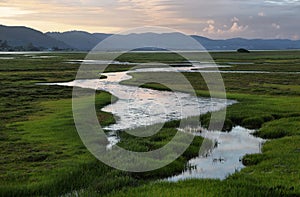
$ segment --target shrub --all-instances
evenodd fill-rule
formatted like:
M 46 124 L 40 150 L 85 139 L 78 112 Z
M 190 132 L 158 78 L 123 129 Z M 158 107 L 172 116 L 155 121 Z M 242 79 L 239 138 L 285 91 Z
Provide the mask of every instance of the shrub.
M 250 51 L 246 49 L 242 48 L 241 48 L 236 51 L 239 53 L 250 53 Z

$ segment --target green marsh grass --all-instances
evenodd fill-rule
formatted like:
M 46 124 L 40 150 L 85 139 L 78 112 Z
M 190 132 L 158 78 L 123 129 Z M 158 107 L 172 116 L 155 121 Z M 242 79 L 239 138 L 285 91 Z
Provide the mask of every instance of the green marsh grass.
M 298 196 L 300 192 L 300 145 L 299 129 L 300 107 L 299 87 L 300 83 L 298 75 L 286 73 L 256 74 L 227 73 L 222 75 L 226 86 L 227 97 L 240 102 L 228 107 L 226 121 L 224 130 L 230 130 L 231 126 L 240 125 L 258 130 L 254 134 L 269 140 L 262 146 L 262 154 L 247 155 L 243 158 L 243 162 L 247 167 L 241 171 L 229 176 L 225 181 L 213 180 L 189 180 L 176 183 L 156 182 L 155 180 L 178 173 L 183 169 L 187 160 L 197 155 L 202 139 L 196 138 L 192 146 L 186 151 L 184 155 L 165 168 L 152 172 L 142 174 L 121 172 L 113 169 L 96 160 L 85 148 L 77 135 L 72 116 L 71 104 L 72 88 L 53 86 L 38 86 L 34 83 L 47 82 L 58 82 L 74 80 L 79 64 L 71 63 L 65 63 L 70 60 L 83 59 L 86 54 L 78 53 L 50 53 L 55 57 L 47 59 L 33 59 L 20 55 L 15 55 L 17 59 L 0 61 L 0 102 L 0 149 L 1 155 L 0 164 L 0 196 L 53 196 L 66 194 L 88 196 L 221 196 Z M 276 51 L 274 52 L 253 52 L 249 54 L 240 54 L 231 52 L 217 53 L 210 53 L 217 63 L 232 66 L 221 70 L 239 70 L 285 72 L 300 72 L 300 51 Z M 154 149 L 162 146 L 173 137 L 179 122 L 174 121 L 165 124 L 163 131 L 156 135 L 136 142 L 136 138 L 125 133 L 120 134 L 123 140 L 120 145 L 129 149 L 142 151 Z M 145 54 L 135 53 L 122 56 L 118 60 L 133 62 L 148 62 L 157 61 L 163 58 L 165 63 L 179 62 L 184 60 L 173 54 Z M 209 96 L 206 85 L 199 75 L 191 73 L 184 74 L 194 87 L 198 96 Z M 99 107 L 111 103 L 111 95 L 101 92 L 97 97 Z M 102 123 L 108 124 L 114 121 L 113 117 L 106 113 L 99 113 L 98 117 Z M 131 66 L 109 65 L 107 72 L 128 70 Z M 133 79 L 124 83 L 131 85 L 142 81 L 144 73 L 135 74 Z M 144 87 L 164 90 L 168 90 L 166 86 L 158 84 L 145 84 Z M 171 84 L 173 88 L 181 90 L 181 84 Z M 209 114 L 201 117 L 201 120 L 209 122 Z M 153 77 L 163 77 L 163 73 L 152 73 Z M 248 62 L 253 64 L 238 64 Z

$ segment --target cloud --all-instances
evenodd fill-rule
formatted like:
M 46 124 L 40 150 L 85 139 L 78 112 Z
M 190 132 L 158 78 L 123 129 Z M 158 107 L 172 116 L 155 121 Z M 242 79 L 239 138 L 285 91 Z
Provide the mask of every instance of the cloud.
M 210 19 L 211 20 L 207 20 L 206 23 L 209 24 L 215 24 L 215 21 Z
M 294 35 L 297 35 L 300 31 L 300 27 L 298 23 L 299 16 L 300 0 L 254 0 L 250 1 L 238 0 L 216 0 L 212 1 L 198 0 L 150 0 L 146 1 L 138 0 L 82 0 L 78 1 L 70 0 L 27 0 L 26 2 L 22 0 L 0 0 L 0 24 L 13 25 L 26 25 L 44 31 L 62 31 L 78 29 L 93 32 L 117 33 L 117 32 L 135 27 L 146 26 L 163 26 L 179 30 L 189 34 L 200 31 L 202 35 L 213 38 L 243 37 L 250 38 L 273 38 L 279 35 L 284 38 L 294 39 Z
M 239 19 L 236 17 L 235 17 L 230 20 L 233 22 L 239 22 Z
M 269 4 L 282 5 L 295 5 L 300 4 L 300 0 L 265 0 L 264 2 Z
M 207 28 L 206 26 L 203 30 L 203 32 L 206 32 L 210 34 L 215 34 L 216 33 L 215 29 L 216 30 L 214 26 L 215 25 L 209 24 Z
M 300 38 L 300 36 L 297 34 L 296 34 L 292 36 L 292 39 L 295 40 L 299 40 Z
M 5 18 L 14 17 L 22 15 L 30 14 L 34 12 L 30 11 L 24 10 L 23 9 L 16 7 L 0 7 L 0 18 Z
M 248 26 L 239 25 L 238 22 L 239 20 L 236 18 L 233 19 L 235 20 L 231 20 L 233 23 L 231 27 L 229 29 L 227 25 L 223 25 L 223 28 L 218 28 L 213 24 L 215 23 L 208 23 L 208 26 L 203 29 L 203 32 L 209 33 L 209 34 L 226 35 L 230 34 L 233 35 L 237 33 L 239 33 L 243 32 L 248 29 Z
M 234 33 L 241 32 L 245 31 L 248 27 L 249 26 L 244 26 L 240 25 L 236 22 L 234 22 L 232 26 L 228 31 Z
M 272 23 L 272 27 L 276 29 L 280 29 L 280 25 L 276 24 L 277 23 Z

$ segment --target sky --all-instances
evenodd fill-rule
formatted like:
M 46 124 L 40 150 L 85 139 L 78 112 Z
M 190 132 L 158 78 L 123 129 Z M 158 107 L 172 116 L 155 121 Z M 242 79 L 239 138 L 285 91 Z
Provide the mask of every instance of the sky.
M 113 33 L 117 33 L 134 28 L 146 26 L 158 26 L 167 27 L 191 35 L 200 35 L 215 39 L 221 39 L 237 37 L 250 38 L 267 38 L 271 39 L 275 38 L 300 40 L 300 0 L 253 0 L 249 1 L 243 0 L 213 0 L 209 1 L 205 0 L 25 0 L 0 0 L 0 24 L 11 26 L 25 26 L 34 28 L 43 32 L 54 31 L 60 32 L 74 30 L 81 30 L 90 32 Z

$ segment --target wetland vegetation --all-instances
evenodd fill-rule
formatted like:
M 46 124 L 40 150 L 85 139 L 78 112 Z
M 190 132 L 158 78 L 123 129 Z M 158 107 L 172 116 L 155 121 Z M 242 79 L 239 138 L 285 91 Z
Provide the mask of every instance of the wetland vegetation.
M 19 54 L 0 54 L 1 97 L 0 108 L 0 149 L 1 153 L 0 166 L 0 196 L 64 195 L 101 196 L 105 195 L 110 196 L 193 196 L 197 195 L 210 196 L 294 196 L 300 195 L 300 76 L 300 51 L 264 51 L 247 53 L 226 52 L 210 53 L 217 64 L 232 66 L 218 69 L 225 71 L 263 71 L 271 73 L 222 73 L 227 93 L 229 99 L 238 100 L 237 104 L 228 107 L 224 130 L 230 130 L 233 126 L 237 125 L 256 130 L 255 135 L 269 140 L 262 146 L 262 154 L 246 155 L 242 160 L 247 167 L 223 180 L 190 180 L 173 183 L 156 181 L 163 178 L 180 173 L 189 159 L 197 156 L 203 139 L 197 136 L 188 150 L 179 158 L 171 164 L 159 170 L 146 173 L 131 173 L 123 172 L 113 169 L 98 161 L 86 150 L 77 133 L 72 115 L 72 88 L 57 86 L 40 86 L 35 83 L 43 83 L 64 82 L 74 80 L 80 64 L 76 63 L 66 63 L 72 60 L 83 60 L 86 54 L 80 53 Z M 173 121 L 165 124 L 161 132 L 155 135 L 138 141 L 134 137 L 122 132 L 120 146 L 130 150 L 140 151 L 156 149 L 171 140 L 177 131 L 178 121 Z M 130 62 L 152 62 L 177 63 L 185 60 L 176 54 L 156 53 L 131 53 L 119 57 L 117 61 Z M 183 73 L 193 86 L 198 96 L 209 96 L 207 88 L 199 73 Z M 128 85 L 134 85 L 144 81 L 145 77 L 160 78 L 169 73 L 141 73 L 132 73 L 133 79 L 123 82 Z M 96 108 L 100 109 L 111 102 L 111 95 L 104 92 L 97 92 L 96 100 Z M 113 115 L 99 111 L 98 116 L 102 125 L 108 125 L 114 122 Z M 106 72 L 129 70 L 133 65 L 110 65 Z M 165 86 L 153 83 L 142 86 L 160 90 L 170 90 Z M 206 114 L 200 118 L 204 126 L 208 124 L 210 115 Z M 182 91 L 180 84 L 168 84 L 174 89 Z M 50 58 L 39 58 L 39 56 L 53 56 Z

